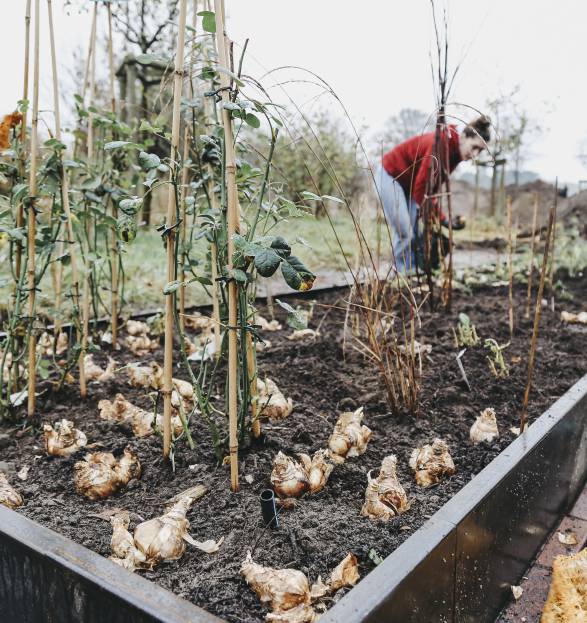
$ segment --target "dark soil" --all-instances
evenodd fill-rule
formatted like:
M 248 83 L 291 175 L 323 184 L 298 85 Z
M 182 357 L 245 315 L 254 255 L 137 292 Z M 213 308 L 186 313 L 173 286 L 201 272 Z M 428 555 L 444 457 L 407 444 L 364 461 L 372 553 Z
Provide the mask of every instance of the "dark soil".
M 527 373 L 526 363 L 533 321 L 523 319 L 524 287 L 516 293 L 517 327 L 511 344 L 504 353 L 511 370 L 508 379 L 495 379 L 490 372 L 482 345 L 467 350 L 463 360 L 473 391 L 463 390 L 452 332 L 458 312 L 468 313 L 482 339 L 492 337 L 501 345 L 509 341 L 507 321 L 507 288 L 476 289 L 473 296 L 455 293 L 452 314 L 424 311 L 419 340 L 433 345 L 432 353 L 424 362 L 420 415 L 392 416 L 376 369 L 354 350 L 341 351 L 344 310 L 329 309 L 328 305 L 345 300 L 346 292 L 317 294 L 312 325 L 314 329 L 327 311 L 316 342 L 293 343 L 285 339 L 290 329 L 265 335 L 273 345 L 259 356 L 260 371 L 272 377 L 286 396 L 292 396 L 295 408 L 288 420 L 264 425 L 264 443 L 240 450 L 240 493 L 230 493 L 228 466 L 217 466 L 205 424 L 194 418 L 190 427 L 197 446 L 192 452 L 182 442 L 175 452 L 175 473 L 161 460 L 161 443 L 158 436 L 137 440 L 129 432 L 99 420 L 97 402 L 121 392 L 142 407 L 151 408 L 144 391 L 130 388 L 122 371 L 113 382 L 91 386 L 89 400 L 82 402 L 74 385 L 39 400 L 40 422 L 52 422 L 66 416 L 87 434 L 89 442 L 101 442 L 106 450 L 120 450 L 129 442 L 139 455 L 143 469 L 143 477 L 106 501 L 93 503 L 75 494 L 72 479 L 73 465 L 84 453 L 70 459 L 46 458 L 40 432 L 10 431 L 9 444 L 0 451 L 11 482 L 22 492 L 26 502 L 18 512 L 107 557 L 110 553 L 111 525 L 96 515 L 115 506 L 131 511 L 132 527 L 140 520 L 162 514 L 164 501 L 195 483 L 205 483 L 210 492 L 193 506 L 188 515 L 192 535 L 199 540 L 226 538 L 218 554 L 208 555 L 189 547 L 182 559 L 141 574 L 209 611 L 232 622 L 262 621 L 266 611 L 238 573 L 249 548 L 256 562 L 269 566 L 298 568 L 313 580 L 328 573 L 351 550 L 358 558 L 362 578 L 375 566 L 368 555 L 371 548 L 385 558 L 515 438 L 509 427 L 517 425 Z M 295 509 L 281 512 L 281 529 L 272 532 L 262 527 L 258 494 L 268 486 L 272 460 L 279 449 L 290 455 L 324 448 L 339 413 L 364 405 L 366 423 L 374 433 L 365 454 L 336 467 L 325 490 L 301 500 Z M 587 371 L 587 327 L 563 326 L 559 319 L 560 309 L 585 310 L 586 280 L 566 283 L 575 300 L 560 304 L 556 314 L 543 311 L 529 421 L 537 417 Z M 398 456 L 398 475 L 412 502 L 411 510 L 387 523 L 376 523 L 360 516 L 369 470 L 379 468 L 382 458 L 392 452 Z M 437 436 L 447 441 L 458 471 L 452 478 L 431 489 L 418 489 L 407 462 L 413 448 L 432 441 Z M 468 429 L 485 407 L 495 408 L 501 435 L 493 445 L 472 446 Z M 27 481 L 21 482 L 15 474 L 23 465 L 31 466 Z M 118 362 L 132 360 L 128 355 L 116 353 Z M 161 348 L 152 358 L 162 363 Z M 97 354 L 96 360 L 103 363 L 106 354 Z

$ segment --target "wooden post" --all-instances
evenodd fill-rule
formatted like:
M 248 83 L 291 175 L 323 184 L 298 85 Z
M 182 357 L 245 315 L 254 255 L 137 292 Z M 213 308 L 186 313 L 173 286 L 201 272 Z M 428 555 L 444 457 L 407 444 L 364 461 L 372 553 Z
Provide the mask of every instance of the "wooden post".
M 234 279 L 229 279 L 228 286 L 228 380 L 229 443 L 231 478 L 231 488 L 233 492 L 239 491 L 238 470 L 238 439 L 237 434 L 238 400 L 237 395 L 238 387 L 237 296 L 237 287 Z M 238 231 L 238 200 L 236 180 L 236 162 L 231 114 L 227 107 L 222 107 L 222 116 L 224 131 L 225 163 L 227 195 L 227 226 L 228 266 L 229 272 L 233 267 L 232 260 L 234 249 L 233 235 Z M 226 72 L 229 71 L 229 61 L 227 53 L 227 36 L 225 30 L 224 7 L 224 0 L 214 0 L 216 27 L 217 48 L 219 57 L 219 67 L 225 71 L 220 72 L 222 103 L 230 103 L 230 80 Z
M 254 438 L 259 438 L 261 434 L 261 425 L 258 413 L 258 399 L 257 376 L 257 368 L 255 364 L 255 356 L 253 340 L 250 332 L 247 332 L 247 367 L 249 382 L 249 391 L 251 399 L 251 431 Z
M 29 184 L 27 270 L 28 304 L 29 329 L 28 348 L 28 415 L 31 419 L 34 415 L 36 399 L 35 395 L 36 385 L 36 340 L 34 323 L 35 313 L 36 285 L 35 249 L 36 227 L 36 217 L 37 169 L 39 94 L 39 26 L 40 19 L 39 0 L 35 0 L 34 9 L 34 46 L 33 69 L 33 100 L 31 138 L 30 157 Z
M 118 243 L 116 230 L 113 228 L 111 235 L 111 323 L 112 345 L 116 349 L 118 337 L 118 310 L 119 306 L 118 291 L 119 278 L 118 271 L 119 264 Z M 109 85 L 110 83 L 110 93 L 111 113 L 116 114 L 115 77 L 113 51 L 112 18 L 111 3 L 107 3 L 108 33 Z M 116 202 L 112 199 L 112 216 L 116 221 L 118 217 L 118 211 Z
M 27 0 L 25 15 L 25 48 L 23 78 L 23 100 L 28 100 L 29 65 L 30 45 L 31 0 Z M 25 107 L 22 116 L 20 138 L 22 147 L 21 147 L 23 155 L 20 162 L 21 170 L 21 174 L 24 178 L 25 172 L 25 162 L 24 158 L 26 136 L 27 118 L 27 108 Z M 15 254 L 15 269 L 16 281 L 18 282 L 20 278 L 22 259 L 22 242 L 17 239 Z M 22 228 L 24 224 L 24 211 L 23 202 L 20 201 L 17 209 L 16 224 L 16 228 Z
M 529 318 L 530 313 L 532 286 L 535 251 L 535 242 L 537 221 L 538 203 L 538 197 L 536 193 L 534 196 L 533 216 L 532 225 L 532 233 L 531 248 L 528 272 L 527 299 L 525 313 L 525 318 Z
M 166 224 L 167 282 L 175 281 L 175 254 L 176 236 L 174 227 L 176 223 L 176 163 L 178 159 L 181 114 L 180 110 L 182 93 L 185 36 L 187 0 L 179 0 L 179 18 L 174 73 L 173 110 L 170 158 L 171 162 L 170 177 L 168 188 Z M 163 393 L 164 399 L 164 434 L 163 455 L 165 459 L 169 459 L 171 443 L 171 411 L 173 352 L 174 293 L 168 293 L 165 300 L 165 331 Z
M 550 260 L 549 278 L 550 300 L 550 307 L 552 312 L 555 313 L 555 300 L 554 281 L 555 247 L 556 236 L 557 216 L 558 185 L 558 178 L 555 182 L 554 212 L 554 219 L 552 231 L 552 236 Z
M 509 324 L 510 340 L 513 336 L 514 326 L 514 315 L 513 292 L 513 244 L 512 221 L 512 204 L 511 197 L 508 196 L 506 203 L 507 218 L 508 240 L 508 277 L 509 275 L 508 292 L 509 308 L 508 312 Z
M 73 230 L 72 214 L 70 209 L 68 180 L 65 168 L 62 166 L 61 173 L 62 195 L 63 210 L 66 216 L 67 222 L 67 238 L 72 277 L 72 295 L 77 304 L 79 301 L 79 279 L 75 248 L 75 240 Z M 47 0 L 52 69 L 55 125 L 55 138 L 61 142 L 61 125 L 58 76 L 54 27 L 52 7 L 52 0 Z M 62 264 L 60 261 L 58 272 L 58 289 L 61 290 L 61 285 L 63 270 Z M 55 327 L 55 340 L 58 337 L 60 332 L 58 324 L 56 320 Z M 83 361 L 80 360 L 80 377 L 85 376 L 83 365 Z M 81 338 L 81 333 L 78 329 L 78 342 Z
M 215 354 L 216 359 L 220 357 L 221 345 L 220 318 L 219 300 L 217 260 L 217 246 L 215 242 L 211 242 L 211 265 L 212 287 L 213 323 Z
M 541 315 L 543 294 L 551 241 L 555 215 L 555 207 L 552 205 L 549 215 L 549 219 L 545 243 L 540 279 L 535 308 L 534 323 L 528 363 L 528 371 L 527 380 L 520 419 L 520 434 L 524 432 L 527 420 L 527 412 L 534 368 L 538 333 Z
M 82 302 L 82 335 L 80 353 L 80 394 L 82 398 L 87 398 L 87 386 L 84 370 L 84 360 L 87 350 L 89 330 L 90 297 L 89 286 L 89 264 L 86 263 L 83 279 Z M 95 3 L 93 11 L 92 26 L 90 45 L 88 56 L 87 69 L 89 72 L 89 96 L 91 102 L 93 98 L 95 89 L 95 71 L 97 16 L 97 3 Z M 88 112 L 88 125 L 86 141 L 88 167 L 91 166 L 93 159 L 93 112 Z M 88 223 L 86 227 L 91 228 L 91 223 Z M 88 233 L 88 240 L 91 238 L 90 233 Z M 85 83 L 84 85 L 84 96 L 85 94 Z
M 496 216 L 496 194 L 497 172 L 497 165 L 495 160 L 493 163 L 493 168 L 491 184 L 490 207 L 490 214 L 494 219 Z

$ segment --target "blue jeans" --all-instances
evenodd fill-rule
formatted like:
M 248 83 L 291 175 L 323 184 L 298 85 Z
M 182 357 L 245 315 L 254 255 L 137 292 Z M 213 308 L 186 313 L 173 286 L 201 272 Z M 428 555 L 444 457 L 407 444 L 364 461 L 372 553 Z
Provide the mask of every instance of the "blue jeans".
M 408 200 L 403 188 L 393 177 L 386 172 L 383 166 L 379 166 L 375 174 L 376 185 L 390 232 L 395 263 L 398 272 L 406 273 L 416 269 L 416 260 L 415 253 L 416 247 L 416 223 L 419 206 L 413 199 Z

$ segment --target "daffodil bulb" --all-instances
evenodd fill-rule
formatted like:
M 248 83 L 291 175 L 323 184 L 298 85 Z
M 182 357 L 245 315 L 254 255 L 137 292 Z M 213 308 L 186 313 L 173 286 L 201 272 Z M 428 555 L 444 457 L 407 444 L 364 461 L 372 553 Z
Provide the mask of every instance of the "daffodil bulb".
M 323 449 L 314 453 L 312 459 L 306 454 L 299 454 L 300 461 L 305 471 L 309 485 L 309 493 L 316 493 L 322 490 L 325 486 L 329 478 L 334 466 L 329 459 L 329 454 L 327 450 Z
M 455 466 L 452 458 L 449 452 L 447 444 L 442 439 L 435 439 L 431 445 L 427 444 L 422 447 L 413 450 L 410 460 L 410 466 L 415 472 L 415 478 L 418 485 L 422 487 L 427 487 L 439 483 L 442 479 L 455 473 Z
M 66 457 L 76 452 L 87 445 L 87 437 L 83 432 L 75 428 L 72 421 L 63 419 L 55 424 L 55 428 L 48 424 L 43 425 L 45 447 L 47 454 L 53 456 Z
M 272 420 L 279 420 L 289 416 L 293 409 L 293 404 L 291 398 L 286 399 L 275 383 L 268 378 L 264 381 L 257 378 L 258 399 L 258 403 L 262 418 L 266 417 Z
M 383 459 L 379 475 L 375 480 L 369 471 L 368 478 L 368 485 L 365 494 L 365 502 L 362 508 L 361 515 L 376 520 L 387 521 L 409 509 L 409 505 L 405 491 L 398 479 L 396 473 L 397 460 L 395 455 L 389 455 Z
M 365 451 L 372 434 L 372 431 L 366 426 L 361 424 L 363 417 L 363 406 L 353 412 L 346 412 L 341 414 L 336 424 L 333 432 L 329 440 L 330 457 L 337 463 L 342 463 L 347 458 L 362 455 Z
M 92 353 L 84 356 L 84 368 L 85 376 L 87 381 L 105 382 L 114 378 L 114 371 L 117 363 L 111 358 L 109 358 L 107 368 L 103 369 L 94 362 Z
M 4 473 L 0 472 L 0 504 L 11 509 L 15 509 L 23 505 L 23 501 L 22 496 L 10 485 Z
M 308 490 L 309 486 L 308 478 L 303 466 L 280 451 L 279 451 L 274 460 L 271 476 L 271 482 L 275 492 L 281 498 L 299 497 Z
M 477 418 L 470 430 L 470 439 L 474 444 L 478 444 L 484 442 L 490 443 L 494 440 L 499 437 L 499 433 L 497 423 L 495 411 L 491 408 L 486 408 Z

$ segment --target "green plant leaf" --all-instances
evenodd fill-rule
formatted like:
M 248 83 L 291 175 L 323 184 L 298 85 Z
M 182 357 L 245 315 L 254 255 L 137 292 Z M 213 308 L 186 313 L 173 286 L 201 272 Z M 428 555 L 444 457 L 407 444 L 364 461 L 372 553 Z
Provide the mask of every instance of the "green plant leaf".
M 314 274 L 308 270 L 296 256 L 291 256 L 284 259 L 281 265 L 282 274 L 287 284 L 293 289 L 299 291 L 306 291 L 311 289 L 316 278 Z
M 236 268 L 234 268 L 231 272 L 231 276 L 238 282 L 242 283 L 246 283 L 247 281 L 247 276 L 246 272 L 240 269 Z
M 335 196 L 329 195 L 323 195 L 322 198 L 336 203 L 343 204 L 344 204 L 344 201 L 341 199 Z
M 133 215 L 137 213 L 141 208 L 143 203 L 143 199 L 139 197 L 132 197 L 124 199 L 119 202 L 119 207 L 125 214 L 129 215 Z
M 168 295 L 178 290 L 180 287 L 185 286 L 184 282 L 178 280 L 174 280 L 166 284 L 166 285 L 163 289 L 163 293 L 164 295 Z
M 142 151 L 139 153 L 138 160 L 139 164 L 143 169 L 148 171 L 155 168 L 160 167 L 161 161 L 158 155 L 153 153 L 149 153 Z
M 309 191 L 302 191 L 301 195 L 306 199 L 316 201 L 322 201 L 321 197 Z
M 264 277 L 269 277 L 274 274 L 282 261 L 282 257 L 273 249 L 263 249 L 255 254 L 254 264 L 259 274 Z
M 104 145 L 104 150 L 108 151 L 111 150 L 128 147 L 135 148 L 139 148 L 136 144 L 130 141 L 116 140 L 118 141 L 113 141 L 109 142 Z
M 259 128 L 260 126 L 260 120 L 257 116 L 252 113 L 247 113 L 244 118 L 245 122 L 250 126 L 254 128 Z
M 202 11 L 197 14 L 202 17 L 202 26 L 205 31 L 211 33 L 216 33 L 216 25 L 215 16 L 214 12 L 210 11 Z
M 285 258 L 289 257 L 291 254 L 291 247 L 283 237 L 277 236 L 271 243 L 271 248 L 277 252 L 280 257 Z
M 141 54 L 136 57 L 136 61 L 141 64 L 146 65 L 153 63 L 163 63 L 167 64 L 171 62 L 168 58 L 155 54 Z
M 295 330 L 302 330 L 307 328 L 307 314 L 305 314 L 300 310 L 296 310 L 290 305 L 276 298 L 276 302 L 287 312 L 287 316 L 286 320 L 288 325 Z

